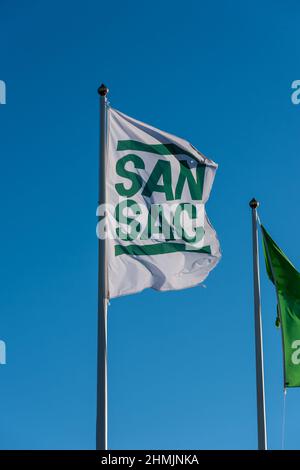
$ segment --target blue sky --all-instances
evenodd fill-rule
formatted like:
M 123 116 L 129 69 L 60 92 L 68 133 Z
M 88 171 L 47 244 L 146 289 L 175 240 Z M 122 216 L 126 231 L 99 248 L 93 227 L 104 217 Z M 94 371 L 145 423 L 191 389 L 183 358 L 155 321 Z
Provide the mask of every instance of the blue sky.
M 7 83 L 7 105 L 0 105 L 0 200 L 1 220 L 0 243 L 0 338 L 7 343 L 7 365 L 0 367 L 0 449 L 93 449 L 95 444 L 97 283 L 97 255 L 96 222 L 98 159 L 98 85 L 103 81 L 110 87 L 109 102 L 124 113 L 189 140 L 202 152 L 220 164 L 207 210 L 222 245 L 223 259 L 205 282 L 206 286 L 179 292 L 159 293 L 150 291 L 113 300 L 109 309 L 109 448 L 116 449 L 251 449 L 256 447 L 256 412 L 253 319 L 250 199 L 255 195 L 261 202 L 260 216 L 273 237 L 300 268 L 299 232 L 300 107 L 291 104 L 291 82 L 300 78 L 299 22 L 300 6 L 297 1 L 185 1 L 129 1 L 16 1 L 0 0 L 0 79 Z M 275 327 L 275 293 L 261 264 L 267 415 L 269 448 L 280 449 L 283 398 L 280 332 Z M 300 448 L 300 390 L 292 389 L 287 395 L 286 448 Z

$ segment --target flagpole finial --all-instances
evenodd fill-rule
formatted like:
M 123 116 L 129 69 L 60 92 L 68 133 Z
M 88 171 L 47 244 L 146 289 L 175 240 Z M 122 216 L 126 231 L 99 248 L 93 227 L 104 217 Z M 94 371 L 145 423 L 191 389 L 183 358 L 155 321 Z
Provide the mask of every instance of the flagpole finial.
M 98 94 L 101 96 L 106 96 L 109 91 L 109 89 L 102 83 L 98 89 Z
M 251 198 L 253 199 L 249 202 L 249 206 L 253 209 L 257 209 L 255 208 L 259 207 L 259 200 L 258 202 L 255 198 Z

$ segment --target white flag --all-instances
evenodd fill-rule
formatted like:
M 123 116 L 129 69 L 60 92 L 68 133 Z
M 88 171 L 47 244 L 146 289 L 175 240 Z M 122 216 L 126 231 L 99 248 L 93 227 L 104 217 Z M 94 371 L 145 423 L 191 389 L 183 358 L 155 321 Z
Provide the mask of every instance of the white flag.
M 99 231 L 105 231 L 108 268 L 107 278 L 109 298 L 135 293 L 147 288 L 151 288 L 161 291 L 182 289 L 195 286 L 202 282 L 219 261 L 221 255 L 218 239 L 205 213 L 205 204 L 209 197 L 217 166 L 214 162 L 205 157 L 186 141 L 129 117 L 112 108 L 108 108 L 108 141 L 106 175 L 106 198 L 109 215 L 99 223 Z

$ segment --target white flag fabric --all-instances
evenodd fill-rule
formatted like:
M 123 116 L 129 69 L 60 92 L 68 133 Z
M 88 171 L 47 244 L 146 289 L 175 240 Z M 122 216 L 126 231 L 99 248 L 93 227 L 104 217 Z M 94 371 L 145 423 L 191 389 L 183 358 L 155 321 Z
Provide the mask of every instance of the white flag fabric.
M 106 243 L 108 270 L 107 274 L 108 294 L 109 298 L 136 293 L 146 288 L 151 288 L 161 291 L 182 289 L 195 286 L 202 282 L 216 265 L 221 257 L 219 243 L 215 232 L 206 215 L 205 204 L 209 197 L 217 168 L 217 164 L 205 157 L 187 141 L 129 117 L 118 111 L 109 107 L 107 112 L 108 140 L 106 172 L 106 199 L 108 210 L 104 229 L 109 236 Z

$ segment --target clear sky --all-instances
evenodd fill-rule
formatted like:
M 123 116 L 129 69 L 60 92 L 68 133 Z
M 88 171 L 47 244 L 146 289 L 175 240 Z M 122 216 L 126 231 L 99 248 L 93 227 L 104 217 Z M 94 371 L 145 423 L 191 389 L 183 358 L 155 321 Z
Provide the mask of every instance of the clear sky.
M 0 105 L 0 205 L 1 215 L 0 248 L 0 338 L 7 344 L 7 365 L 0 367 L 0 449 L 93 449 L 95 444 L 97 283 L 97 253 L 96 222 L 98 159 L 98 86 L 103 80 L 110 88 L 109 100 L 114 107 L 138 119 L 185 138 L 220 165 L 207 209 L 220 240 L 224 257 L 205 282 L 206 288 L 199 287 L 178 292 L 160 293 L 149 291 L 113 300 L 109 309 L 109 448 L 114 449 L 249 449 L 256 448 L 256 409 L 254 351 L 250 200 L 255 195 L 261 202 L 260 215 L 270 233 L 300 269 L 299 229 L 300 107 L 291 103 L 291 82 L 300 78 L 299 20 L 300 6 L 296 0 L 235 1 L 160 1 L 32 0 L 27 2 L 0 0 L 0 79 L 7 83 L 7 105 Z M 280 332 L 275 328 L 276 307 L 275 292 L 261 263 L 267 417 L 270 449 L 280 448 L 283 396 L 282 362 Z M 287 397 L 286 448 L 300 448 L 300 389 L 292 389 Z

